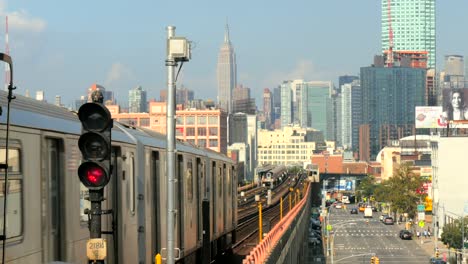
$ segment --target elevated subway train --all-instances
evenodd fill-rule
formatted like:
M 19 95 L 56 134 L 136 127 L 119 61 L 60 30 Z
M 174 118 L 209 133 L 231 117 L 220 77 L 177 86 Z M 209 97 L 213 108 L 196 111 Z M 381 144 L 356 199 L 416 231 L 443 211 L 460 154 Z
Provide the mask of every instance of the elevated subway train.
M 266 172 L 264 179 L 263 180 L 262 179 L 263 183 L 268 184 L 272 189 L 278 182 L 283 181 L 287 174 L 287 169 L 285 165 L 277 165 Z
M 56 261 L 71 263 L 86 263 L 86 243 L 89 237 L 88 216 L 83 211 L 90 206 L 86 198 L 88 189 L 81 184 L 77 172 L 81 157 L 77 142 L 81 131 L 81 125 L 76 114 L 65 109 L 20 96 L 12 101 L 9 152 L 9 172 L 7 206 L 7 226 L 6 263 L 48 263 Z M 167 211 L 166 136 L 149 130 L 130 127 L 115 122 L 112 132 L 112 159 L 113 169 L 111 179 L 104 191 L 103 209 L 112 209 L 112 214 L 102 216 L 102 230 L 112 232 L 103 236 L 107 241 L 107 254 L 106 263 L 153 263 L 156 253 L 164 254 L 167 236 L 166 225 Z M 234 239 L 237 222 L 237 180 L 235 164 L 226 155 L 178 141 L 176 147 L 175 236 L 176 256 L 179 263 L 198 263 L 215 258 L 217 254 L 230 249 Z M 5 162 L 5 145 L 6 115 L 5 110 L 0 119 L 0 162 Z M 6 93 L 0 90 L 0 105 L 6 106 Z M 4 171 L 0 171 L 0 181 L 4 187 Z M 2 186 L 0 196 L 2 206 L 4 194 Z M 208 205 L 209 210 L 202 211 L 202 204 Z

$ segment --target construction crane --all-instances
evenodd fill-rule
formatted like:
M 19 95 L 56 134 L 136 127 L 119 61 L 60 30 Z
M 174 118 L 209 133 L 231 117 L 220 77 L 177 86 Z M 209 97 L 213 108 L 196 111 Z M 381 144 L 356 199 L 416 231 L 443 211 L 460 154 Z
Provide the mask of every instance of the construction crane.
M 387 67 L 392 67 L 394 63 L 393 44 L 394 46 L 393 39 L 392 19 L 391 14 L 391 0 L 387 0 L 387 18 L 389 35 L 388 48 L 387 59 L 386 61 Z

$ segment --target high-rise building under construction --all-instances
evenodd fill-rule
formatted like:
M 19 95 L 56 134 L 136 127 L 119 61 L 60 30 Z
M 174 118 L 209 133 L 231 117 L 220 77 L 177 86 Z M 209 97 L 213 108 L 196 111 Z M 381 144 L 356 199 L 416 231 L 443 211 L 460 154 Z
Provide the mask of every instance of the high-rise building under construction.
M 435 0 L 381 0 L 381 29 L 382 51 L 384 53 L 390 49 L 390 44 L 393 43 L 393 52 L 410 51 L 428 51 L 428 59 L 427 68 L 435 69 L 436 61 L 436 24 L 435 11 L 436 9 Z

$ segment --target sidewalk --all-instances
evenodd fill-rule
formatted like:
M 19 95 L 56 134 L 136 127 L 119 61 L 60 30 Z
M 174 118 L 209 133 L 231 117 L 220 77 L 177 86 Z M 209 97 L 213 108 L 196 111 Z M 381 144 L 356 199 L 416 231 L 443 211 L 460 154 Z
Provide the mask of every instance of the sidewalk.
M 413 237 L 413 241 L 419 245 L 429 256 L 434 257 L 435 251 L 435 241 L 434 237 L 426 238 L 423 237 L 418 239 L 417 237 Z M 441 249 L 445 247 L 441 241 L 437 241 L 437 248 Z

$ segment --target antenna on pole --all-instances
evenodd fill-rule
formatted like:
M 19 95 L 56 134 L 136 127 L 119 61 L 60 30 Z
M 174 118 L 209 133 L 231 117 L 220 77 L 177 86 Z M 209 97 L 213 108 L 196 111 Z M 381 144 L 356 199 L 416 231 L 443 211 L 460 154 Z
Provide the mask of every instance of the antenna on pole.
M 387 0 L 387 16 L 389 39 L 389 44 L 387 58 L 386 62 L 387 66 L 388 67 L 392 67 L 394 63 L 393 46 L 394 45 L 393 40 L 392 18 L 391 15 L 391 0 Z
M 7 91 L 8 91 L 8 87 L 10 82 L 9 77 L 10 79 L 10 66 L 7 62 L 5 65 L 5 83 L 4 90 Z M 5 27 L 6 25 L 5 38 L 5 53 L 6 55 L 10 55 L 9 49 L 9 45 L 8 28 L 8 16 L 6 16 L 6 22 Z

